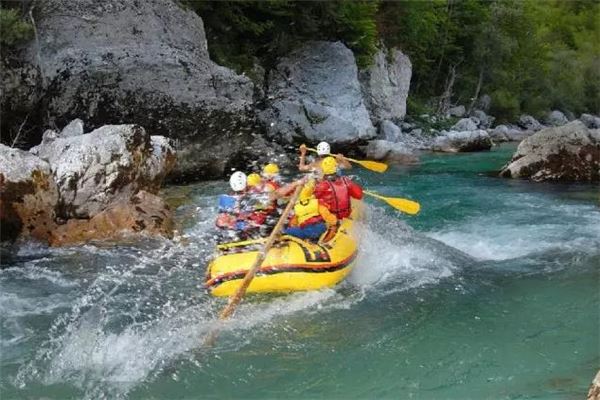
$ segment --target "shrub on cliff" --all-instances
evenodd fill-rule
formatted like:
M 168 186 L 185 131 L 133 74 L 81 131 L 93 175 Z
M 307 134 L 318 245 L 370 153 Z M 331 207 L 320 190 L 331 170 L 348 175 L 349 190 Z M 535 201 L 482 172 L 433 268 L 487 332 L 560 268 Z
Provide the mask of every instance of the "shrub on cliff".
M 0 8 L 0 44 L 2 47 L 7 46 L 13 46 L 19 43 L 30 39 L 33 34 L 33 29 L 32 25 L 25 21 L 18 9 L 4 8 Z

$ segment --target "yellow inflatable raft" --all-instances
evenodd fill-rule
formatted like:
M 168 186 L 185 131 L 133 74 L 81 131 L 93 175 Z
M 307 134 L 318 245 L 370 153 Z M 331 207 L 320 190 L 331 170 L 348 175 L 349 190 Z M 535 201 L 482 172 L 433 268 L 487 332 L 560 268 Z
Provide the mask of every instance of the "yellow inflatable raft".
M 352 216 L 343 220 L 334 236 L 326 242 L 312 243 L 284 234 L 281 239 L 269 252 L 248 288 L 247 292 L 252 293 L 305 291 L 334 286 L 346 277 L 353 266 L 358 250 L 358 228 L 355 222 L 362 214 L 362 202 L 354 200 Z M 218 255 L 209 265 L 207 270 L 206 285 L 214 296 L 228 296 L 235 292 L 247 272 L 255 261 L 264 239 L 223 244 L 217 247 Z

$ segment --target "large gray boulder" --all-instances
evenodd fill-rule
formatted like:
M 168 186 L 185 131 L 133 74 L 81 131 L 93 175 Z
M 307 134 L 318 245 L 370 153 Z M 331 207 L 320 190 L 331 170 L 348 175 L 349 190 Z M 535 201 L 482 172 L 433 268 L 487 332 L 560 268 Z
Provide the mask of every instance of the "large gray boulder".
M 14 240 L 19 237 L 31 237 L 42 240 L 49 236 L 54 228 L 55 209 L 58 201 L 58 191 L 48 163 L 27 152 L 0 144 L 0 241 Z
M 526 130 L 528 130 L 536 132 L 544 128 L 544 126 L 537 120 L 533 117 L 529 115 L 521 115 L 517 123 L 520 127 Z
M 390 163 L 407 164 L 411 164 L 418 161 L 418 157 L 414 151 L 414 149 L 401 143 L 395 143 L 384 140 L 373 140 L 368 142 L 367 146 L 363 149 L 368 159 L 385 161 Z
M 256 126 L 250 110 L 253 103 L 253 84 L 249 79 L 210 61 L 202 19 L 190 9 L 173 0 L 107 0 L 99 2 L 95 0 L 47 0 L 35 4 L 36 23 L 40 47 L 33 40 L 28 49 L 28 62 L 39 64 L 45 84 L 43 100 L 40 104 L 44 116 L 49 115 L 50 123 L 63 124 L 74 118 L 81 118 L 91 128 L 112 123 L 135 123 L 143 126 L 153 133 L 176 139 L 178 148 L 187 150 L 180 153 L 181 161 L 176 172 L 179 176 L 205 177 L 218 176 L 224 173 L 225 166 L 215 164 L 219 160 L 236 158 L 252 141 L 251 134 Z
M 453 131 L 474 131 L 478 129 L 478 123 L 479 121 L 472 118 L 462 118 L 451 127 L 452 132 Z
M 175 154 L 167 139 L 161 136 L 151 136 L 139 125 L 107 125 L 83 135 L 56 138 L 44 142 L 30 150 L 48 163 L 59 191 L 59 200 L 58 217 L 65 219 L 74 218 L 90 218 L 102 211 L 110 204 L 121 199 L 127 200 L 141 189 L 151 193 L 157 193 L 167 173 L 173 168 L 175 161 Z
M 581 122 L 585 124 L 588 128 L 593 129 L 599 129 L 600 127 L 600 117 L 595 116 L 590 114 L 585 114 L 585 113 L 580 116 L 580 118 Z
M 399 120 L 404 118 L 406 114 L 406 101 L 408 96 L 412 71 L 412 66 L 409 57 L 396 48 L 390 50 L 384 49 L 379 50 L 375 55 L 373 62 L 368 69 L 360 73 L 360 80 L 366 105 L 370 113 L 373 123 L 377 123 L 385 119 Z
M 484 111 L 480 110 L 474 110 L 471 114 L 471 116 L 475 118 L 479 121 L 478 126 L 481 129 L 485 129 L 490 128 L 495 120 L 496 119 L 492 116 L 487 115 Z
M 488 129 L 488 133 L 492 139 L 499 142 L 516 141 L 520 141 L 527 137 L 528 137 L 535 133 L 532 131 L 524 130 L 512 125 L 504 125 L 502 124 L 497 126 L 493 129 Z
M 402 132 L 401 128 L 396 125 L 392 122 L 388 120 L 383 120 L 379 127 L 380 133 L 380 137 L 384 140 L 391 142 L 398 142 L 402 136 Z
M 546 115 L 544 121 L 547 124 L 551 126 L 561 126 L 566 124 L 570 121 L 569 120 L 565 115 L 565 114 L 560 111 L 556 110 L 553 110 Z
M 338 144 L 346 144 L 373 137 L 376 131 L 372 124 L 366 107 L 363 101 L 357 74 L 357 66 L 352 52 L 342 42 L 332 42 L 316 41 L 307 43 L 281 60 L 275 69 L 270 72 L 268 80 L 267 108 L 260 114 L 260 118 L 266 126 L 270 137 L 286 142 L 301 141 L 317 142 L 322 140 Z
M 456 117 L 461 118 L 465 115 L 466 111 L 465 107 L 462 105 L 457 105 L 459 106 L 451 107 L 448 111 L 448 116 Z
M 528 178 L 535 181 L 600 181 L 600 130 L 590 130 L 580 121 L 576 120 L 560 127 L 547 128 L 527 138 L 521 142 L 511 160 L 501 171 L 500 176 L 514 178 Z
M 443 152 L 468 152 L 488 150 L 492 147 L 492 143 L 488 133 L 484 130 L 476 130 L 472 131 L 464 131 L 460 132 L 456 131 L 445 132 L 441 135 L 434 138 L 431 150 Z

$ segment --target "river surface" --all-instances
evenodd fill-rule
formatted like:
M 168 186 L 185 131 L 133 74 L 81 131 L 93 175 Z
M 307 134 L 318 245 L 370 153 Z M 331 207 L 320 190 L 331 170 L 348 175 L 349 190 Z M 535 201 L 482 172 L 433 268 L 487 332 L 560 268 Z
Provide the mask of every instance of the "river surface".
M 515 146 L 505 145 L 485 153 L 425 156 L 418 167 L 394 167 L 383 175 L 358 170 L 360 182 L 378 192 L 416 199 L 423 205 L 420 216 L 404 216 L 370 199 L 357 267 L 338 288 L 306 293 L 248 298 L 224 327 L 214 348 L 201 346 L 225 300 L 211 298 L 203 288 L 204 271 L 214 244 L 212 225 L 216 195 L 226 187 L 221 181 L 165 189 L 182 227 L 178 239 L 92 245 L 52 249 L 30 243 L 15 252 L 3 252 L 0 274 L 0 398 L 5 399 L 127 398 L 132 399 L 234 398 L 245 399 L 582 399 L 600 363 L 600 221 L 598 186 L 542 184 L 496 178 L 493 173 L 509 159 Z

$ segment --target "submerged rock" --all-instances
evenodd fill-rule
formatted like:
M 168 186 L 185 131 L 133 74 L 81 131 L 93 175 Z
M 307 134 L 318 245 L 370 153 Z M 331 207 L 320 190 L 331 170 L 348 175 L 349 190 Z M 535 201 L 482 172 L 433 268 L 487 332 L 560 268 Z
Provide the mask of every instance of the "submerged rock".
M 267 108 L 260 114 L 260 118 L 267 127 L 268 134 L 272 137 L 287 142 L 307 140 L 314 142 L 322 140 L 339 144 L 353 143 L 360 139 L 367 139 L 375 136 L 376 131 L 372 124 L 362 98 L 360 86 L 357 75 L 357 67 L 352 51 L 340 42 L 329 42 L 318 41 L 307 43 L 280 61 L 276 68 L 269 73 L 267 98 L 268 102 Z
M 55 209 L 58 199 L 58 190 L 53 178 L 49 164 L 37 157 L 25 151 L 10 148 L 0 143 L 0 241 L 14 240 L 20 237 L 32 237 L 36 239 L 43 240 L 49 236 L 55 227 Z
M 406 114 L 406 101 L 408 96 L 412 71 L 412 66 L 409 57 L 396 48 L 392 48 L 391 50 L 381 49 L 376 53 L 372 64 L 366 71 L 362 71 L 359 76 L 365 102 L 371 116 L 371 120 L 375 123 L 390 119 L 399 120 L 404 118 Z
M 590 130 L 580 121 L 576 120 L 560 127 L 547 128 L 529 137 L 522 141 L 512 159 L 502 170 L 500 175 L 504 177 L 519 178 L 528 178 L 535 181 L 600 181 L 600 130 Z
M 434 138 L 431 150 L 443 152 L 469 152 L 487 150 L 491 149 L 492 143 L 488 133 L 484 130 L 475 130 L 473 131 L 461 131 L 463 132 L 454 131 L 446 132 L 441 135 Z
M 43 93 L 39 107 L 47 125 L 52 122 L 60 124 L 77 117 L 83 119 L 89 127 L 98 127 L 108 123 L 136 123 L 155 133 L 175 139 L 181 160 L 173 176 L 210 177 L 222 176 L 226 166 L 215 162 L 221 159 L 234 159 L 252 142 L 251 133 L 257 128 L 251 109 L 253 105 L 253 83 L 247 78 L 210 61 L 202 19 L 190 9 L 173 0 L 124 1 L 110 0 L 99 2 L 95 0 L 47 0 L 36 4 L 35 12 L 40 48 L 32 41 L 27 50 L 29 62 L 40 67 L 46 85 L 40 88 Z
M 415 154 L 413 149 L 401 143 L 394 143 L 384 140 L 373 140 L 368 142 L 368 144 L 364 149 L 367 158 L 373 160 L 380 160 L 392 163 L 408 164 L 412 164 L 418 161 L 418 156 Z
M 154 236 L 158 235 L 168 237 L 172 237 L 174 226 L 172 211 L 161 198 L 145 191 L 140 191 L 130 198 L 125 198 L 110 204 L 109 206 L 89 219 L 72 219 L 57 227 L 50 238 L 50 245 L 59 246 L 87 242 L 91 240 L 116 240 L 136 234 Z

